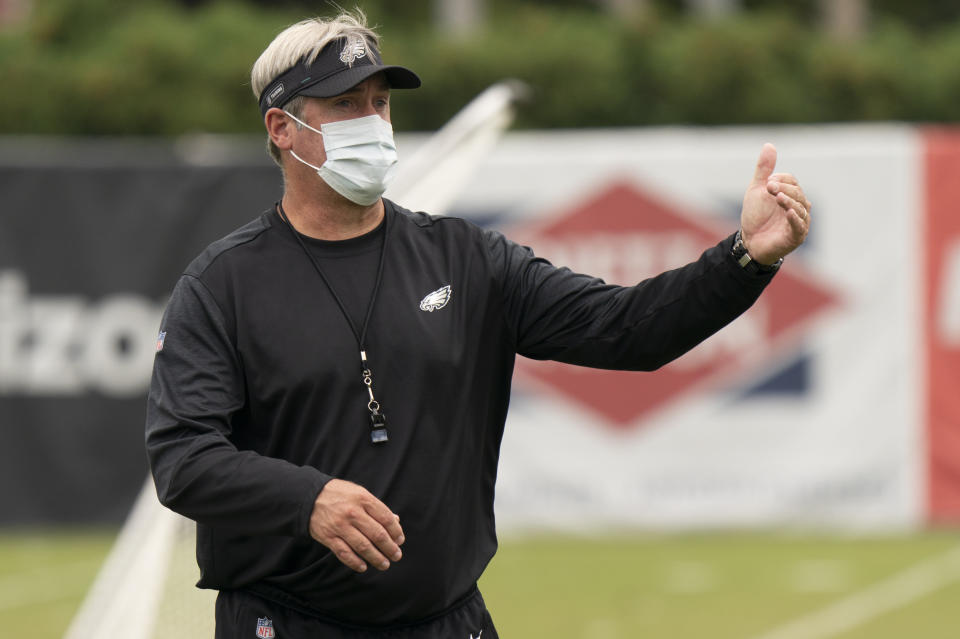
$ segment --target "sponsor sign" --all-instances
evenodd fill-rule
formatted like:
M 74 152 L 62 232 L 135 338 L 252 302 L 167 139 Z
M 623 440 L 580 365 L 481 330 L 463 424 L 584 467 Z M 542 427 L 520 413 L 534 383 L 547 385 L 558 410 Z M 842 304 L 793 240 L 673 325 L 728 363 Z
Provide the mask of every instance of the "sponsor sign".
M 774 141 L 780 151 L 778 170 L 796 173 L 813 203 L 814 230 L 805 248 L 789 256 L 772 284 L 750 311 L 688 354 L 652 373 L 612 373 L 541 362 L 519 361 L 498 476 L 497 521 L 502 531 L 531 528 L 595 531 L 621 526 L 666 529 L 801 525 L 875 531 L 917 526 L 925 521 L 922 354 L 918 249 L 922 244 L 918 223 L 923 192 L 922 141 L 914 128 L 893 126 L 714 130 L 671 130 L 521 134 L 504 141 L 458 204 L 458 210 L 490 220 L 507 234 L 555 263 L 626 285 L 689 261 L 737 229 L 741 197 L 764 141 Z M 864 180 L 883 188 L 852 188 Z

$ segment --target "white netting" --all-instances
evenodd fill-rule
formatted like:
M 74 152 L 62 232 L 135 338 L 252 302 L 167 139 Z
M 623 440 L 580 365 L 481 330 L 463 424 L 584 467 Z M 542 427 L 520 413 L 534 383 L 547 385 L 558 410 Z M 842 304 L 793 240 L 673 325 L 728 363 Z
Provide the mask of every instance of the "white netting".
M 152 481 L 148 480 L 141 492 L 130 515 L 86 598 L 66 633 L 64 639 L 85 639 L 89 637 L 122 637 L 126 639 L 211 638 L 214 630 L 213 608 L 216 592 L 194 588 L 200 573 L 194 556 L 195 542 L 195 524 L 163 507 L 157 499 Z

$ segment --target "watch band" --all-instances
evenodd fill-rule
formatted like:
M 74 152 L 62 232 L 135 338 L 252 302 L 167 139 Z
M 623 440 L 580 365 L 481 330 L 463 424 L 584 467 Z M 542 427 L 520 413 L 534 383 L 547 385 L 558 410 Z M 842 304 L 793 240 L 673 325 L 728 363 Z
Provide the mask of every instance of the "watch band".
M 748 253 L 742 238 L 741 230 L 737 230 L 731 250 L 731 254 L 737 262 L 739 266 L 749 273 L 756 274 L 768 274 L 776 272 L 782 264 L 783 258 L 771 265 L 766 265 L 756 262 Z

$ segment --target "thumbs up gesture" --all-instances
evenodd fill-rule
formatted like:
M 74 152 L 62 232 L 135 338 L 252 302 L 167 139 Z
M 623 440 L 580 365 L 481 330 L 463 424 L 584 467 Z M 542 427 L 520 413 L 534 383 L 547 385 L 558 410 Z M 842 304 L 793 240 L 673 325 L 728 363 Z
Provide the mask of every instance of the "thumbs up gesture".
M 774 173 L 777 157 L 776 147 L 768 143 L 762 149 L 753 178 L 745 193 L 741 215 L 741 227 L 744 244 L 751 258 L 761 264 L 772 264 L 798 247 L 805 239 L 809 230 L 811 205 L 795 177 L 788 173 Z

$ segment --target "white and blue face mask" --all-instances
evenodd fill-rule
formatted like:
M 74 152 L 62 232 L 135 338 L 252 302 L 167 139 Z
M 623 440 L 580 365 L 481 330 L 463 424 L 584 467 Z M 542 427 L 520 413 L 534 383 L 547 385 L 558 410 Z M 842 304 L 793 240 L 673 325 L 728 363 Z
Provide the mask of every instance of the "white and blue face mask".
M 312 127 L 288 112 L 283 111 L 302 126 L 323 136 L 326 161 L 319 167 L 308 163 L 291 150 L 291 155 L 300 162 L 314 169 L 327 184 L 342 196 L 359 205 L 370 206 L 381 197 L 395 173 L 398 157 L 391 124 L 376 114 L 357 118 L 322 124 L 320 130 Z

